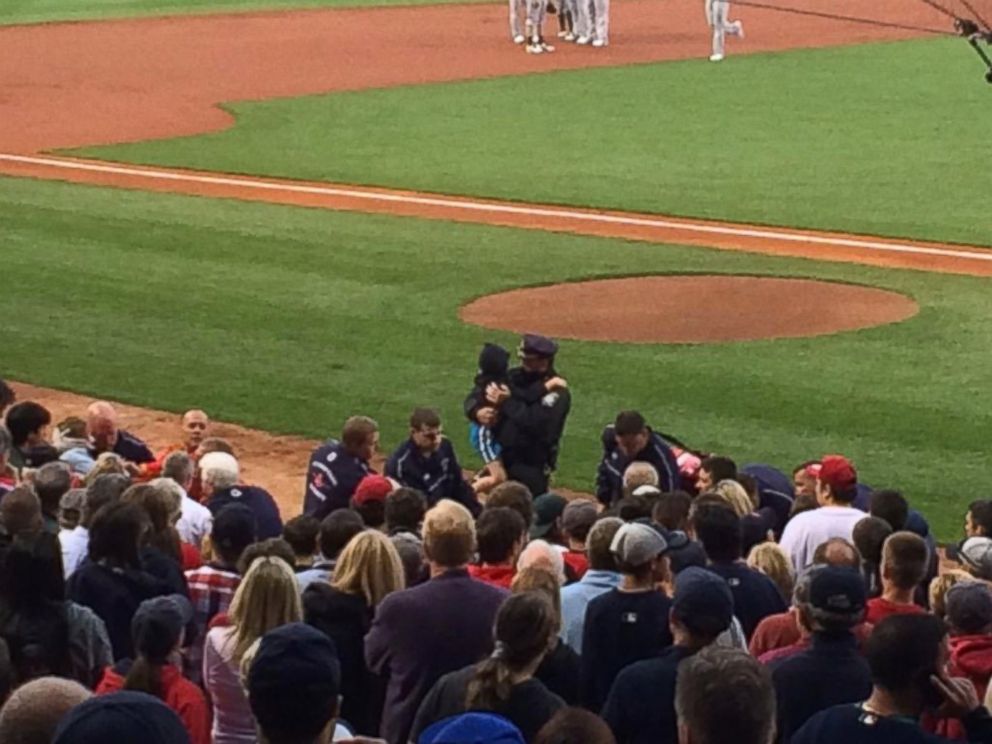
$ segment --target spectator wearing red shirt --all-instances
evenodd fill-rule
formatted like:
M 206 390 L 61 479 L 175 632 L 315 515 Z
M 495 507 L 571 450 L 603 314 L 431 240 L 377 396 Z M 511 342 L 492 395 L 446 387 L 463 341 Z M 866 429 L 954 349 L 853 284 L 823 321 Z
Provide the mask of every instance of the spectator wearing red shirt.
M 526 539 L 526 529 L 523 520 L 516 511 L 505 507 L 485 508 L 480 516 L 476 527 L 479 558 L 479 564 L 468 566 L 469 573 L 473 578 L 498 587 L 509 589 L 516 573 L 516 563 Z
M 215 561 L 185 574 L 189 589 L 195 627 L 195 636 L 186 651 L 184 667 L 187 676 L 196 683 L 201 680 L 204 641 L 210 621 L 217 615 L 227 612 L 241 580 L 237 565 L 246 548 L 256 540 L 256 527 L 254 515 L 248 507 L 240 504 L 233 504 L 222 509 L 213 521 L 211 537 Z
M 571 570 L 577 580 L 581 579 L 589 569 L 589 561 L 586 549 L 586 540 L 589 532 L 598 517 L 596 505 L 591 499 L 578 499 L 569 503 L 564 509 L 561 519 L 562 532 L 566 542 L 567 550 L 563 556 L 566 564 Z
M 163 467 L 166 459 L 175 452 L 184 452 L 195 460 L 199 447 L 207 436 L 211 421 L 203 410 L 194 409 L 185 412 L 181 419 L 182 441 L 171 444 L 157 453 L 154 460 L 140 466 L 139 477 L 149 479 L 163 476 Z
M 193 617 L 193 609 L 188 600 L 179 594 L 148 599 L 140 604 L 132 620 L 131 626 L 136 659 L 123 659 L 112 667 L 108 667 L 96 690 L 97 695 L 115 692 L 125 689 L 146 693 L 162 700 L 178 715 L 190 736 L 191 744 L 210 744 L 211 713 L 203 691 L 196 685 L 184 678 L 172 661 L 177 658 L 183 639 L 184 629 Z
M 914 533 L 903 531 L 892 534 L 884 543 L 882 554 L 881 577 L 882 591 L 881 596 L 869 600 L 865 621 L 875 625 L 887 617 L 897 614 L 920 614 L 926 611 L 914 602 L 916 589 L 926 576 L 929 560 L 929 551 L 924 540 Z

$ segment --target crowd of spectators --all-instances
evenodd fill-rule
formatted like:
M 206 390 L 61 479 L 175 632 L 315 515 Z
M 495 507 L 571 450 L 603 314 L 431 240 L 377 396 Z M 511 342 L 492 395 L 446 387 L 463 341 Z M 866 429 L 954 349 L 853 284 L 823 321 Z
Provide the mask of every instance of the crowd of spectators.
M 232 443 L 213 437 L 204 411 L 187 411 L 177 423 L 177 440 L 157 451 L 119 425 L 115 408 L 103 400 L 56 424 L 40 402 L 20 401 L 0 383 L 0 743 L 127 742 L 218 744 L 321 744 L 332 741 L 443 744 L 523 743 L 546 744 L 804 744 L 992 741 L 992 720 L 986 707 L 992 670 L 992 501 L 977 500 L 966 510 L 963 539 L 941 553 L 925 519 L 899 491 L 867 486 L 847 457 L 830 454 L 799 464 L 789 473 L 695 449 L 654 428 L 637 411 L 621 411 L 604 432 L 593 494 L 557 494 L 550 487 L 571 399 L 567 381 L 555 370 L 555 342 L 529 335 L 520 344 L 521 367 L 507 369 L 507 352 L 487 344 L 465 410 L 484 469 L 466 475 L 434 409 L 414 409 L 408 436 L 374 472 L 380 432 L 373 418 L 356 416 L 311 455 L 300 514 L 283 515 L 266 489 L 245 482 Z

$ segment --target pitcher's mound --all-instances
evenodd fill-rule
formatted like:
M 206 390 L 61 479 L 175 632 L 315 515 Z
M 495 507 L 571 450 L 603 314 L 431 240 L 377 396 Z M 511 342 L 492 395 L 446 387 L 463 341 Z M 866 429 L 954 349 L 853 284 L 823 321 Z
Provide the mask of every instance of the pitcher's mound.
M 483 297 L 463 307 L 459 315 L 464 321 L 489 328 L 543 334 L 558 338 L 637 343 L 699 343 L 815 336 L 865 328 L 904 320 L 918 313 L 917 303 L 903 295 L 885 290 L 817 280 L 723 275 L 675 275 L 596 280 L 520 289 Z

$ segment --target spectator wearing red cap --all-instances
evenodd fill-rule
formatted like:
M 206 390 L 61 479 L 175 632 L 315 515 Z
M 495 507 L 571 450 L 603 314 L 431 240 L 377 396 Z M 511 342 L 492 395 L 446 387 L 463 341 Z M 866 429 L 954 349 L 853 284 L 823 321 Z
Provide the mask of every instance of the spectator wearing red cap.
M 816 483 L 816 492 L 818 508 L 798 514 L 785 526 L 780 545 L 790 557 L 797 572 L 812 564 L 814 552 L 819 545 L 832 538 L 839 537 L 851 541 L 855 524 L 865 516 L 863 512 L 850 505 L 856 496 L 857 474 L 852 464 L 844 457 L 837 455 L 828 455 L 823 458 Z
M 351 500 L 351 507 L 358 512 L 367 528 L 379 530 L 384 530 L 385 520 L 385 499 L 396 489 L 396 484 L 387 477 L 376 474 L 370 474 L 360 481 Z
M 385 473 L 401 485 L 421 491 L 426 497 L 428 506 L 432 506 L 442 499 L 449 499 L 462 503 L 476 516 L 482 510 L 472 488 L 465 480 L 451 441 L 443 435 L 442 421 L 437 410 L 430 408 L 416 408 L 409 420 L 410 430 L 409 438 L 393 452 L 386 464 Z
M 926 611 L 914 602 L 916 589 L 926 575 L 929 559 L 929 552 L 924 540 L 913 532 L 901 531 L 892 534 L 886 539 L 882 549 L 881 572 L 882 594 L 868 602 L 866 621 L 874 625 L 893 614 L 919 614 Z

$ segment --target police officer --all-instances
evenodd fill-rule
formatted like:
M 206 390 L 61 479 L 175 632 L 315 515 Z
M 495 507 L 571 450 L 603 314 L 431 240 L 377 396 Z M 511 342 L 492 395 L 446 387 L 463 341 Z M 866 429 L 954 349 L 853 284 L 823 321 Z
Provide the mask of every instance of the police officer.
M 410 417 L 410 436 L 390 457 L 386 465 L 385 474 L 404 486 L 418 490 L 425 494 L 428 505 L 432 506 L 442 499 L 449 499 L 463 503 L 475 516 L 482 510 L 472 489 L 465 480 L 450 440 L 443 436 L 440 416 L 436 410 L 429 408 L 416 408 Z
M 566 383 L 556 374 L 554 362 L 558 347 L 553 340 L 539 335 L 527 334 L 522 339 L 518 352 L 521 364 L 509 371 L 508 386 L 491 385 L 487 395 L 489 402 L 496 407 L 500 421 L 497 436 L 502 449 L 502 459 L 509 478 L 524 483 L 535 497 L 547 493 L 550 475 L 556 469 L 560 442 L 571 403 L 571 395 Z
M 615 423 L 606 427 L 602 435 L 603 455 L 597 474 L 597 498 L 607 506 L 623 497 L 623 474 L 629 464 L 636 461 L 649 463 L 655 467 L 659 477 L 658 487 L 663 493 L 681 488 L 681 479 L 676 457 L 667 441 L 648 427 L 643 416 L 638 411 L 623 411 L 616 418 Z
M 304 506 L 304 514 L 320 519 L 336 510 L 349 507 L 350 500 L 359 482 L 367 475 L 373 472 L 368 463 L 378 448 L 379 438 L 378 424 L 372 419 L 361 415 L 348 418 L 343 428 L 341 440 L 330 439 L 312 452 L 308 468 Z

